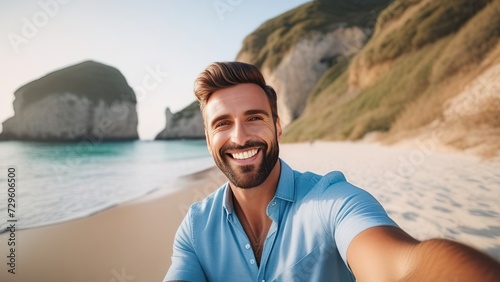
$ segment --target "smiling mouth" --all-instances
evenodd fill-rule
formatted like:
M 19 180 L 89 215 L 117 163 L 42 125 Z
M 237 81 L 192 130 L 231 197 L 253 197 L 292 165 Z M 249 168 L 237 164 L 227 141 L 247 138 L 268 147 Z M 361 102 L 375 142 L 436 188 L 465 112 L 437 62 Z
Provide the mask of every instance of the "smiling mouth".
M 239 160 L 243 160 L 248 159 L 254 156 L 258 153 L 259 149 L 252 149 L 244 152 L 234 153 L 229 153 L 230 156 L 235 159 Z

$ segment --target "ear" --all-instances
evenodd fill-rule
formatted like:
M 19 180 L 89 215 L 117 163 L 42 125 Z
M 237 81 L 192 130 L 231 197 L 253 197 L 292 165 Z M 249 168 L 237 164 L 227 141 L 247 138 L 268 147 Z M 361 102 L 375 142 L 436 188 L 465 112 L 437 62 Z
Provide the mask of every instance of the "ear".
M 282 132 L 281 124 L 280 122 L 280 118 L 278 117 L 276 121 L 276 131 L 278 132 L 276 132 L 278 140 L 278 142 L 281 142 Z
M 206 129 L 205 127 L 204 134 L 205 132 L 205 137 L 207 145 L 208 150 L 210 154 L 211 155 L 213 156 L 211 148 L 210 138 L 209 137 Z

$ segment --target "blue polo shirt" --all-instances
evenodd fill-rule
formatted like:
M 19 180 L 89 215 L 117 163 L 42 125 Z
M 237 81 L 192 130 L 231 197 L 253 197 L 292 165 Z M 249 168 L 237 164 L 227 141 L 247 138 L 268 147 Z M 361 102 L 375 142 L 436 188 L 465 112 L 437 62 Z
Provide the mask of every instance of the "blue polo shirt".
M 331 172 L 324 176 L 309 172 L 303 173 L 292 170 L 286 163 L 281 160 L 280 177 L 274 198 L 268 204 L 266 212 L 272 222 L 264 244 L 260 265 L 257 265 L 249 240 L 233 209 L 231 188 L 226 183 L 201 202 L 193 204 L 180 226 L 175 238 L 171 265 L 164 280 L 205 281 L 239 281 L 355 281 L 354 277 L 347 266 L 347 249 L 354 237 L 362 231 L 375 226 L 397 226 L 388 216 L 376 199 L 367 192 L 348 183 L 341 172 Z

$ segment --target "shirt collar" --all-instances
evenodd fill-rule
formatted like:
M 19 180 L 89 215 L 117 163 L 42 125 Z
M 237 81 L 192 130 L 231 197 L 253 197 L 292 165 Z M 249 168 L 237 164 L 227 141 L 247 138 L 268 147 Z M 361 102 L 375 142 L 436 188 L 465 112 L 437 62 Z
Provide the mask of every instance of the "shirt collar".
M 224 183 L 223 207 L 225 210 L 228 216 L 232 213 L 234 209 L 233 204 L 232 192 L 229 185 L 229 182 Z
M 288 201 L 295 202 L 296 194 L 294 182 L 294 172 L 284 161 L 280 159 L 281 169 L 280 176 L 275 194 L 275 198 L 277 198 Z M 230 188 L 229 183 L 224 184 L 223 207 L 225 209 L 228 216 L 232 213 L 234 209 L 233 204 L 233 197 L 232 192 Z
M 296 197 L 295 185 L 294 180 L 294 171 L 284 161 L 280 159 L 281 164 L 281 168 L 280 177 L 277 188 L 275 194 L 275 198 L 279 198 L 287 201 L 294 202 Z

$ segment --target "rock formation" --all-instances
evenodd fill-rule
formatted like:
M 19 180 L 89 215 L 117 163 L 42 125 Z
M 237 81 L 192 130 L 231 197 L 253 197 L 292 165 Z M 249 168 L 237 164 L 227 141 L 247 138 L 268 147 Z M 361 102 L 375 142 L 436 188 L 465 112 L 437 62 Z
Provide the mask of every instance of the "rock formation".
M 14 93 L 15 97 L 14 106 L 15 115 L 4 122 L 1 138 L 11 140 L 64 141 L 89 140 L 96 142 L 107 140 L 129 140 L 138 139 L 137 127 L 138 121 L 136 109 L 136 99 L 134 91 L 127 83 L 125 78 L 116 68 L 92 61 L 86 61 L 81 63 L 56 71 L 23 86 Z
M 278 96 L 278 108 L 282 126 L 285 127 L 300 116 L 304 110 L 310 95 L 318 82 L 327 70 L 340 61 L 345 61 L 359 51 L 369 39 L 378 12 L 388 4 L 387 0 L 366 1 L 360 0 L 356 1 L 339 0 L 335 1 L 312 1 L 268 21 L 246 37 L 236 60 L 255 64 L 261 68 L 267 83 L 275 88 Z
M 203 120 L 202 115 L 197 102 L 194 102 L 188 106 L 180 111 L 174 114 L 173 114 L 168 107 L 166 110 L 166 124 L 165 129 L 160 132 L 156 137 L 155 140 L 184 139 L 200 139 L 205 138 Z
M 288 125 L 283 135 L 283 142 L 308 141 L 314 139 L 341 140 L 357 140 L 367 138 L 389 144 L 419 140 L 436 145 L 443 145 L 487 157 L 491 157 L 500 154 L 499 90 L 498 81 L 500 61 L 500 20 L 498 16 L 500 1 L 482 0 L 459 0 L 452 2 L 441 0 L 417 0 L 413 1 L 394 1 L 377 17 L 373 35 L 369 40 L 348 62 L 344 68 L 331 67 L 320 80 L 300 117 Z
M 278 92 L 278 108 L 282 126 L 285 127 L 294 120 L 300 116 L 306 105 L 309 95 L 316 84 L 326 70 L 332 66 L 339 59 L 353 55 L 362 48 L 367 39 L 365 32 L 359 27 L 346 27 L 345 22 L 337 25 L 330 31 L 325 33 L 314 31 L 291 47 L 278 65 L 273 69 L 263 66 L 262 71 L 267 83 L 272 86 Z M 252 62 L 248 55 L 241 52 L 236 60 Z

